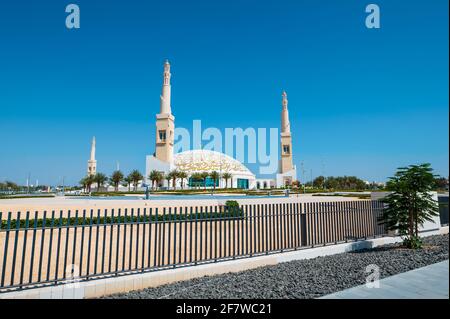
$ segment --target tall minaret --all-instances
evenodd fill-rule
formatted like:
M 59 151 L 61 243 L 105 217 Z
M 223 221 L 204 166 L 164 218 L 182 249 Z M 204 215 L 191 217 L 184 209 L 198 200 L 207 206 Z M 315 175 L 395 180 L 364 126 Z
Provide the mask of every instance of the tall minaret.
M 282 96 L 282 101 L 281 124 L 281 158 L 280 173 L 284 173 L 289 171 L 293 169 L 292 152 L 292 142 L 290 126 L 288 110 L 288 102 L 287 95 L 285 91 L 283 91 Z
M 96 162 L 95 156 L 96 146 L 95 135 L 92 140 L 91 149 L 90 158 L 88 161 L 88 169 L 87 174 L 90 176 L 92 176 L 96 174 L 97 160 Z
M 162 92 L 160 98 L 160 113 L 156 115 L 156 158 L 164 162 L 171 163 L 173 158 L 174 128 L 174 117 L 171 113 L 171 89 L 170 78 L 171 80 L 170 65 L 167 59 L 164 65 L 163 81 Z

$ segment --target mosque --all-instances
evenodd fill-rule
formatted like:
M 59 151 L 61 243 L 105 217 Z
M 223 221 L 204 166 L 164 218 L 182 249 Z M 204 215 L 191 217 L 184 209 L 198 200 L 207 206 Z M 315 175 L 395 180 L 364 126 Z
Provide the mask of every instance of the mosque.
M 146 156 L 146 162 L 145 183 L 152 184 L 148 177 L 151 171 L 156 170 L 165 174 L 173 170 L 184 171 L 190 177 L 194 173 L 209 172 L 216 171 L 221 174 L 226 173 L 231 174 L 231 180 L 225 180 L 221 178 L 218 182 L 208 178 L 205 186 L 213 186 L 215 182 L 217 187 L 222 188 L 227 186 L 234 188 L 250 189 L 280 187 L 290 185 L 297 180 L 297 174 L 292 155 L 292 139 L 288 111 L 288 101 L 286 91 L 282 95 L 281 128 L 280 140 L 281 148 L 278 171 L 274 179 L 259 179 L 244 164 L 229 156 L 219 152 L 207 150 L 191 150 L 174 154 L 174 141 L 175 119 L 171 109 L 171 78 L 170 65 L 167 60 L 164 65 L 162 92 L 160 99 L 160 112 L 156 116 L 156 127 L 155 154 Z M 183 185 L 193 186 L 196 182 L 189 177 L 186 181 L 183 181 Z M 163 186 L 167 186 L 167 181 L 163 181 Z M 181 181 L 176 182 L 181 185 Z

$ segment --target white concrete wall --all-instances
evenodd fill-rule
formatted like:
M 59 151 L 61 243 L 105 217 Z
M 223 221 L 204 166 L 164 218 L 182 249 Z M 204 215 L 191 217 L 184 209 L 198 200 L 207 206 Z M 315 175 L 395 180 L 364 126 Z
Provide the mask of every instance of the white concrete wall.
M 284 187 L 284 180 L 283 182 L 284 177 L 291 177 L 293 182 L 297 180 L 297 175 L 296 166 L 294 165 L 293 169 L 289 171 L 282 174 L 281 173 L 277 174 L 276 175 L 276 187 L 279 188 Z M 304 183 L 304 181 L 300 181 L 303 183 Z
M 433 217 L 433 221 L 426 221 L 419 229 L 420 232 L 424 232 L 433 231 L 439 230 L 441 226 L 439 213 L 437 216 Z M 374 200 L 380 200 L 387 196 L 390 192 L 372 192 L 371 195 L 371 199 Z M 431 192 L 433 198 L 436 202 L 437 204 L 438 200 L 437 192 Z
M 171 164 L 159 160 L 155 157 L 153 155 L 150 155 L 146 156 L 146 167 L 145 174 L 144 179 L 145 177 L 145 183 L 146 183 L 151 186 L 151 182 L 148 177 L 151 171 L 153 170 L 160 171 L 166 173 L 168 173 L 171 169 Z M 163 181 L 165 186 L 167 186 L 167 181 Z

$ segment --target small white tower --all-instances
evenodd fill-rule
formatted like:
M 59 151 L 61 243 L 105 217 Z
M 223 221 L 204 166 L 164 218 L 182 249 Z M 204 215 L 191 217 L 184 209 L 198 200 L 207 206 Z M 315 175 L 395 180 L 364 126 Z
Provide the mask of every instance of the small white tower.
M 96 148 L 96 144 L 95 135 L 92 140 L 91 149 L 90 158 L 88 161 L 88 169 L 87 174 L 90 176 L 92 176 L 96 174 L 97 160 L 96 162 L 95 156 Z
M 283 91 L 282 96 L 282 101 L 281 124 L 281 134 L 280 138 L 281 142 L 281 162 L 280 173 L 284 173 L 289 171 L 293 169 L 292 152 L 292 142 L 288 109 L 288 102 L 287 95 L 285 91 Z
M 156 115 L 156 151 L 155 157 L 162 162 L 171 163 L 173 159 L 174 131 L 174 121 L 175 119 L 171 112 L 171 89 L 170 78 L 171 80 L 170 65 L 167 59 L 164 65 L 162 92 L 160 98 L 160 113 Z
M 293 164 L 292 141 L 291 131 L 288 108 L 288 104 L 287 93 L 283 90 L 282 97 L 281 126 L 280 141 L 281 149 L 281 153 L 279 165 L 279 171 L 276 177 L 276 183 L 277 187 L 283 187 L 291 185 L 293 181 L 297 180 L 297 174 L 295 165 Z

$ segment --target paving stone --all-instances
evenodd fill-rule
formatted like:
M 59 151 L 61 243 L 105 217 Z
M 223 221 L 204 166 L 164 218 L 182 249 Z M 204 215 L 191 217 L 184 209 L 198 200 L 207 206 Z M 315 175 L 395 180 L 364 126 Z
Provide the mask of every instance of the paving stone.
M 449 295 L 449 290 L 448 286 L 449 282 L 449 261 L 447 260 L 442 262 L 431 265 L 415 270 L 385 278 L 380 280 L 380 288 L 374 288 L 370 289 L 363 285 L 337 292 L 323 297 L 327 299 L 339 298 L 337 299 L 354 299 L 354 296 L 365 295 L 372 299 L 402 299 L 406 298 L 411 299 L 435 299 L 433 298 L 447 299 Z

